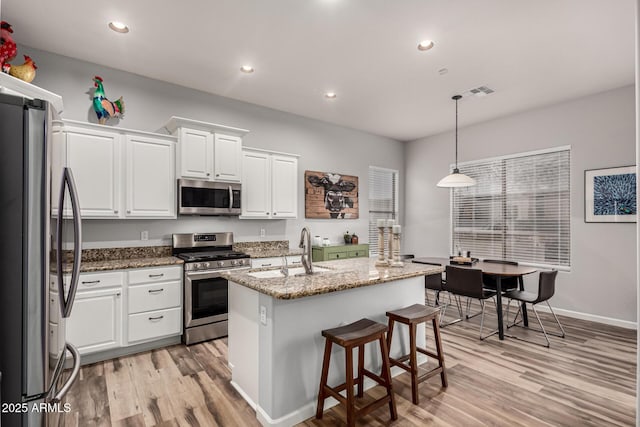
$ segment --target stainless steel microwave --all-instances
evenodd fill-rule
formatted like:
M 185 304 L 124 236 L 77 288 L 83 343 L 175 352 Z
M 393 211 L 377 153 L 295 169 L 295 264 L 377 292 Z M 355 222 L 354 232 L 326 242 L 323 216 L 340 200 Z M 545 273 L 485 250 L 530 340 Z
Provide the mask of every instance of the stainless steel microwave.
M 241 184 L 237 183 L 228 183 L 199 180 L 180 179 L 178 182 L 178 214 L 185 215 L 241 215 Z

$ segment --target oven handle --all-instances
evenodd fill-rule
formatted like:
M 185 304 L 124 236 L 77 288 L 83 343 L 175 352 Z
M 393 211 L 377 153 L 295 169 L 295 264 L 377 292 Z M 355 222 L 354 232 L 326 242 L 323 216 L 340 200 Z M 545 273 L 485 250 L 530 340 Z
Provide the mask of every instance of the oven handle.
M 190 279 L 198 279 L 219 277 L 223 275 L 220 273 L 235 272 L 250 270 L 252 268 L 249 266 L 245 267 L 230 269 L 219 270 L 211 271 L 196 271 L 194 272 L 190 271 L 185 273 L 186 277 Z

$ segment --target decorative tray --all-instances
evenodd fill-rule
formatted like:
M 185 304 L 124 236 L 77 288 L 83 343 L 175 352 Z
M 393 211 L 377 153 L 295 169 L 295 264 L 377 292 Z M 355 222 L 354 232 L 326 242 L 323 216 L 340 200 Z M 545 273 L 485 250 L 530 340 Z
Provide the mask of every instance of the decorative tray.
M 470 257 L 454 256 L 450 256 L 450 264 L 453 265 L 466 265 L 470 266 L 478 262 L 480 260 L 477 258 Z

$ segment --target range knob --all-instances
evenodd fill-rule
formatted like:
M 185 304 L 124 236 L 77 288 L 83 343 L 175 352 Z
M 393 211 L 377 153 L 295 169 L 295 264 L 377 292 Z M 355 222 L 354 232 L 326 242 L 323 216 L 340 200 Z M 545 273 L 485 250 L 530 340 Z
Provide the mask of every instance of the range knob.
M 238 264 L 238 261 L 234 260 L 232 260 L 231 263 L 232 266 L 234 266 Z
M 193 265 L 193 269 L 199 269 L 201 266 L 201 264 L 199 263 L 194 263 Z
M 244 259 L 240 259 L 239 261 L 238 259 L 238 265 L 243 265 L 244 263 Z
M 208 262 L 204 263 L 202 263 L 201 266 L 203 268 L 208 268 L 210 267 L 210 263 Z
M 224 266 L 224 262 L 222 261 L 218 261 L 217 264 L 219 267 L 223 267 Z

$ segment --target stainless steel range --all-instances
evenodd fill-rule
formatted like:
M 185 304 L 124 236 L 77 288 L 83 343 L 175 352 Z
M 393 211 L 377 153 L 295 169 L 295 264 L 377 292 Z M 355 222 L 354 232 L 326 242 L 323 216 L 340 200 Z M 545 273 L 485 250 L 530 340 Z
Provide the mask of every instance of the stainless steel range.
M 232 250 L 233 238 L 233 232 L 225 233 L 173 234 L 173 255 L 184 260 L 184 325 L 183 342 L 187 345 L 228 335 L 228 281 L 220 274 L 226 271 L 250 268 L 249 255 Z

